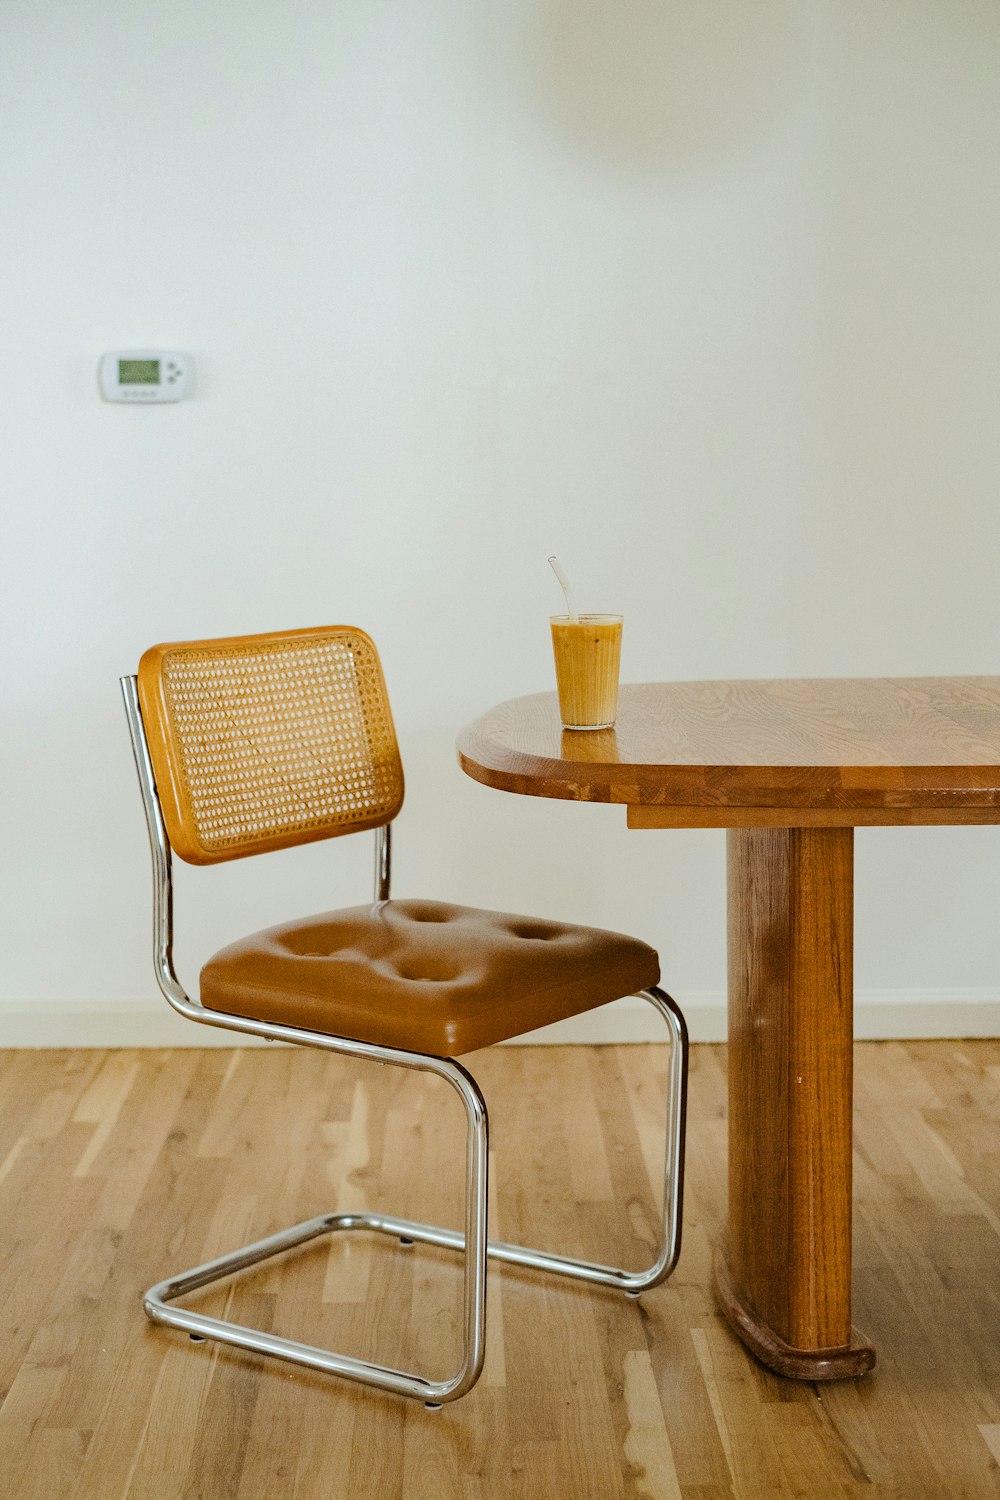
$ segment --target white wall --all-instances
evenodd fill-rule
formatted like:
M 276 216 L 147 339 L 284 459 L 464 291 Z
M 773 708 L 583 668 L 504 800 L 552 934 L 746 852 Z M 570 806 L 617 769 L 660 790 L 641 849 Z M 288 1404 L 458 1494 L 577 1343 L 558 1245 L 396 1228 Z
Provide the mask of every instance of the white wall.
M 398 889 L 630 928 L 661 947 L 667 984 L 694 1009 L 718 1004 L 724 982 L 723 838 L 717 833 L 627 833 L 621 810 L 507 798 L 465 780 L 453 761 L 454 732 L 493 701 L 550 685 L 546 617 L 557 601 L 544 557 L 558 550 L 587 605 L 626 611 L 625 678 L 999 672 L 1000 10 L 992 0 L 618 0 L 171 0 L 6 0 L 0 12 L 0 292 L 6 304 L 0 386 L 3 534 L 2 1017 L 13 1037 L 126 1037 L 129 1002 L 150 995 L 146 845 L 115 680 L 151 641 L 347 620 L 365 625 L 381 643 L 410 782 L 397 844 Z M 966 1000 L 988 1029 L 1000 1014 L 1000 829 L 868 830 L 858 834 L 858 986 L 904 1017 L 918 999 Z M 190 977 L 200 955 L 247 926 L 356 899 L 369 888 L 367 839 L 181 876 L 181 961 Z M 195 398 L 174 408 L 131 409 L 100 402 L 94 376 L 102 350 L 150 344 L 193 350 L 199 366 Z

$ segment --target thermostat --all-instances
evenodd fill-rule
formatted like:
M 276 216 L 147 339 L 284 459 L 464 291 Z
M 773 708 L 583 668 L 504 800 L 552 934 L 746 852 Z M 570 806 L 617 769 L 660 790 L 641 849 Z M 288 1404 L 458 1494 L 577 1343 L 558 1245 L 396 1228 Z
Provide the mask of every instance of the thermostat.
M 191 356 L 182 352 L 144 349 L 112 352 L 102 356 L 99 368 L 100 389 L 105 399 L 112 402 L 177 402 L 188 393 L 193 365 Z

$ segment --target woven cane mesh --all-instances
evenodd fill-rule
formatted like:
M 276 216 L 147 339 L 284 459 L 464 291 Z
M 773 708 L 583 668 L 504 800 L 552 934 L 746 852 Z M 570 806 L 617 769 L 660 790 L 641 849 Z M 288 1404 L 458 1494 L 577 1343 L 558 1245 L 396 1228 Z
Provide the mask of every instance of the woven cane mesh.
M 201 858 L 218 859 L 385 823 L 395 815 L 402 799 L 402 771 L 381 668 L 374 646 L 363 633 L 340 628 L 329 632 L 167 648 L 160 661 L 160 693 L 178 814 L 191 825 Z

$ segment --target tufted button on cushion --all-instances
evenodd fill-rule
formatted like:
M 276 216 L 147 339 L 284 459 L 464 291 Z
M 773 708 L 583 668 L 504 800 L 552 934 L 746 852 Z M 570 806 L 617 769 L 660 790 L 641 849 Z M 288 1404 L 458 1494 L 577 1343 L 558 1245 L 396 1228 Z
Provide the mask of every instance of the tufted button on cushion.
M 319 915 L 265 930 L 221 950 L 201 971 L 201 1001 L 209 1009 L 437 1056 L 457 1056 L 588 1010 L 658 983 L 659 967 L 656 951 L 639 941 L 613 932 L 428 901 L 392 901 Z

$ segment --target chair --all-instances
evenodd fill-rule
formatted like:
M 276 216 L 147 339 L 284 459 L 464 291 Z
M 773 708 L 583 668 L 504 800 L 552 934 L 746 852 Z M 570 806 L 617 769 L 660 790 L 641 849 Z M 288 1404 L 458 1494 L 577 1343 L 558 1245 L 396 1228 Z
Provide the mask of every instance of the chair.
M 371 639 L 359 629 L 334 627 L 156 646 L 143 654 L 137 674 L 121 680 L 151 844 L 154 884 L 154 959 L 158 986 L 175 1011 L 204 1024 L 436 1074 L 458 1091 L 467 1120 L 465 1224 L 458 1231 L 373 1212 L 321 1215 L 159 1283 L 145 1294 L 144 1309 L 152 1321 L 415 1398 L 434 1408 L 465 1394 L 480 1376 L 484 1355 L 487 1258 L 637 1295 L 667 1279 L 680 1249 L 687 1063 L 687 1029 L 678 1007 L 659 987 L 658 956 L 645 944 L 618 934 L 431 901 L 390 900 L 391 824 L 403 801 L 403 773 L 379 658 Z M 488 1115 L 480 1089 L 456 1057 L 627 995 L 640 994 L 662 1015 L 671 1041 L 662 1242 L 655 1264 L 637 1273 L 487 1239 Z M 435 1381 L 172 1305 L 182 1295 L 327 1233 L 360 1230 L 454 1250 L 464 1255 L 464 1348 L 460 1370 L 449 1380 Z M 202 969 L 200 1000 L 189 998 L 175 975 L 172 957 L 171 851 L 193 864 L 209 864 L 363 830 L 376 831 L 375 890 L 372 904 L 315 916 L 260 932 L 219 952 Z

